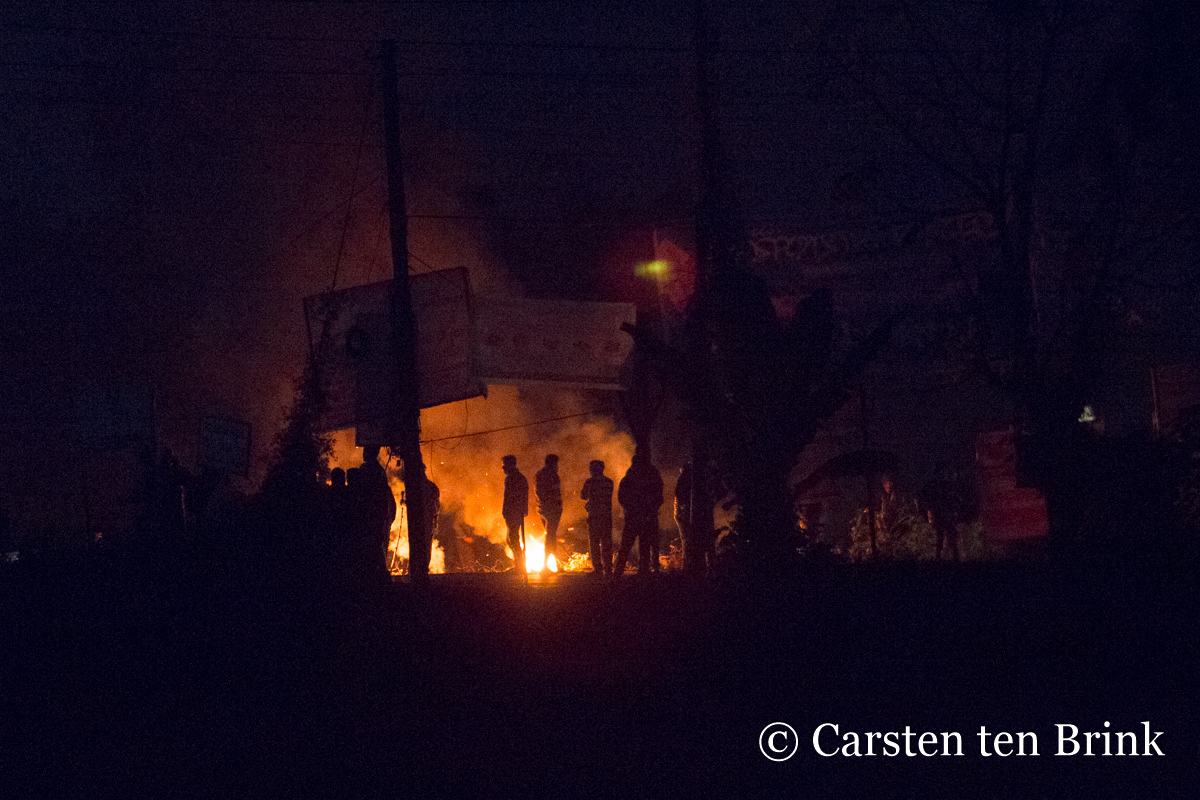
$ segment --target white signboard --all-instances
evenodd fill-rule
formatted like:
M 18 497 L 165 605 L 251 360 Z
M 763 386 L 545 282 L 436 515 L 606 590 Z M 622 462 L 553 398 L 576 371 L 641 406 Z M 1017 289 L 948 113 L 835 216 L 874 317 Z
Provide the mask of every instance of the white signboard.
M 552 383 L 587 388 L 621 390 L 621 370 L 632 349 L 632 339 L 620 326 L 637 320 L 634 304 L 470 297 L 465 268 L 412 276 L 410 280 L 418 330 L 418 375 L 422 409 L 486 394 L 486 384 Z M 305 299 L 305 309 L 311 345 L 320 355 L 326 406 L 320 427 L 325 431 L 348 428 L 382 430 L 392 402 L 391 377 L 395 364 L 390 341 L 389 302 L 390 282 L 380 282 Z
M 580 387 L 619 390 L 621 369 L 632 349 L 632 338 L 621 330 L 622 323 L 635 323 L 636 307 L 632 304 L 498 298 L 478 298 L 475 318 L 478 341 L 479 377 L 487 383 L 504 384 L 536 382 L 549 382 Z
M 343 429 L 386 418 L 391 400 L 389 377 L 395 361 L 391 351 L 389 314 L 391 282 L 387 280 L 305 299 L 305 309 L 311 347 L 320 354 L 326 407 L 321 426 L 325 430 Z M 418 330 L 417 353 L 421 408 L 426 408 L 485 394 L 484 385 L 476 378 L 472 363 L 472 310 L 466 269 L 460 268 L 410 276 L 412 303 Z

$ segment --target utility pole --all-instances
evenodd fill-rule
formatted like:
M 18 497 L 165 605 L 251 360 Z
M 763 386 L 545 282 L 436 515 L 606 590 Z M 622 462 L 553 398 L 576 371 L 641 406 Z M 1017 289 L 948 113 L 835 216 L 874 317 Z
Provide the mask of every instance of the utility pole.
M 695 294 L 694 302 L 698 319 L 694 328 L 695 340 L 691 344 L 702 363 L 710 358 L 708 322 L 717 245 L 714 225 L 717 212 L 716 160 L 717 140 L 712 108 L 711 81 L 709 70 L 709 34 L 704 0 L 695 0 L 694 48 L 697 88 L 697 109 L 701 138 L 700 161 L 700 194 L 695 224 L 696 259 Z M 709 490 L 709 451 L 707 433 L 702 427 L 699 413 L 693 412 L 692 435 L 692 476 L 689 514 L 693 540 L 711 543 L 714 534 L 713 505 Z M 698 559 L 690 553 L 685 542 L 685 570 L 696 572 L 705 572 L 704 553 L 712 551 L 711 544 L 706 544 Z
M 720 195 L 717 161 L 718 140 L 713 110 L 712 87 L 710 68 L 710 37 L 704 0 L 696 0 L 694 12 L 695 16 L 694 47 L 697 90 L 697 112 L 701 138 L 699 158 L 700 162 L 700 194 L 696 218 L 696 236 L 697 262 L 695 291 L 703 322 L 707 325 L 708 305 L 711 301 L 711 288 L 721 245 L 719 213 Z
M 391 345 L 395 360 L 392 380 L 394 404 L 385 428 L 389 449 L 398 452 L 404 464 L 410 553 L 409 574 L 413 579 L 422 580 L 428 576 L 432 536 L 425 507 L 424 468 L 420 446 L 420 414 L 417 360 L 417 321 L 413 311 L 408 271 L 407 214 L 399 131 L 398 79 L 395 40 L 386 40 L 383 44 L 383 129 L 386 158 L 389 219 L 393 272 L 390 300 Z

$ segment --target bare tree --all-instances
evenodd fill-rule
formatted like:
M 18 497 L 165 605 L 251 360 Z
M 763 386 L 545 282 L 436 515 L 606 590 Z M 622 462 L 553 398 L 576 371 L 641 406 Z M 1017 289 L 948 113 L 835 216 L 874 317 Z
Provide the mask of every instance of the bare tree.
M 1197 219 L 1193 175 L 1195 160 L 1185 137 L 1197 76 L 1187 53 L 1185 17 L 1196 15 L 1176 2 L 1083 3 L 1059 0 L 959 4 L 902 0 L 866 7 L 858 3 L 843 9 L 845 23 L 831 39 L 830 51 L 841 53 L 846 97 L 866 98 L 869 124 L 903 155 L 890 166 L 909 191 L 900 201 L 915 222 L 912 244 L 948 213 L 973 214 L 981 221 L 973 247 L 940 253 L 959 271 L 963 301 L 958 333 L 971 364 L 1010 397 L 1035 449 L 1034 476 L 1048 492 L 1053 522 L 1068 523 L 1075 510 L 1063 502 L 1061 454 L 1070 454 L 1080 412 L 1096 391 L 1106 347 L 1141 321 L 1129 305 L 1141 286 L 1193 288 Z

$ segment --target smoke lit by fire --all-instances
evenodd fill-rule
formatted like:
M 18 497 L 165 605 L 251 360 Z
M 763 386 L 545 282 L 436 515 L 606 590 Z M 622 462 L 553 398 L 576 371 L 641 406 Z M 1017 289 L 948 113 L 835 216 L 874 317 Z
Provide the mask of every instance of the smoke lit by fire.
M 517 387 L 491 385 L 488 397 L 459 402 L 421 412 L 423 452 L 428 474 L 441 491 L 442 533 L 448 537 L 454 528 L 461 553 L 474 537 L 481 537 L 512 554 L 505 544 L 507 535 L 501 512 L 504 486 L 501 458 L 508 453 L 517 456 L 518 467 L 530 483 L 530 512 L 526 519 L 526 563 L 530 571 L 541 570 L 545 535 L 534 497 L 535 473 L 543 467 L 546 454 L 558 454 L 564 506 L 559 539 L 571 537 L 567 529 L 586 518 L 580 493 L 591 459 L 604 460 L 607 475 L 617 483 L 630 465 L 635 443 L 608 417 L 588 413 L 583 395 L 574 391 L 539 387 L 537 407 L 523 399 Z M 352 468 L 361 464 L 361 451 L 353 448 L 353 430 L 335 433 L 330 467 Z M 408 558 L 407 516 L 400 510 L 393 525 L 393 547 L 400 559 Z M 435 543 L 430 571 L 437 573 L 445 571 L 447 553 Z M 561 553 L 568 560 L 560 569 L 586 569 L 587 558 Z M 403 489 L 393 460 L 388 471 L 398 505 Z M 477 568 L 467 557 L 463 559 L 464 569 Z M 613 503 L 619 531 L 620 508 Z M 480 431 L 496 431 L 485 435 L 463 436 Z M 550 423 L 543 420 L 572 417 Z

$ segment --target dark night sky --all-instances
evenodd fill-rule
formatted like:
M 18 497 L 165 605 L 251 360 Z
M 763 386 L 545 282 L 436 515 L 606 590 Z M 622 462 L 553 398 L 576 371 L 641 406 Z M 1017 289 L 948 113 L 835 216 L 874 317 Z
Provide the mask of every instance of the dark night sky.
M 29 4 L 0 11 L 0 199 L 3 261 L 3 466 L 25 464 L 52 438 L 69 437 L 70 398 L 80 390 L 129 380 L 155 386 L 163 432 L 182 442 L 206 409 L 248 417 L 262 434 L 277 425 L 304 352 L 300 298 L 330 288 L 384 278 L 391 267 L 385 234 L 376 41 L 390 37 L 400 41 L 400 85 L 413 270 L 468 265 L 478 290 L 619 300 L 621 272 L 655 226 L 688 224 L 695 197 L 696 147 L 691 2 L 226 2 Z M 810 229 L 908 220 L 965 203 L 944 175 L 880 130 L 861 88 L 848 84 L 843 67 L 857 46 L 870 48 L 899 80 L 926 81 L 919 57 L 887 42 L 890 6 L 846 17 L 841 3 L 712 3 L 711 17 L 721 50 L 715 57 L 716 99 L 729 183 L 744 219 Z M 973 58 L 988 48 L 967 25 L 950 41 Z M 936 109 L 907 105 L 911 119 L 937 124 Z M 1114 41 L 1125 35 L 1119 20 L 1106 29 Z
M 155 386 L 163 430 L 181 440 L 205 408 L 251 415 L 261 431 L 276 423 L 304 351 L 300 298 L 329 288 L 336 268 L 339 287 L 385 277 L 390 267 L 384 218 L 376 41 L 389 36 L 401 40 L 400 82 L 414 269 L 470 265 L 478 287 L 574 296 L 612 297 L 601 272 L 643 240 L 648 225 L 688 220 L 694 175 L 689 4 L 387 3 L 233 3 L 162 4 L 9 8 L 0 19 L 3 181 L 5 279 L 5 463 L 23 463 L 47 437 L 65 437 L 71 398 L 80 390 L 127 381 Z M 745 18 L 738 25 L 765 22 L 763 35 L 787 38 L 790 21 Z

